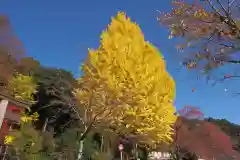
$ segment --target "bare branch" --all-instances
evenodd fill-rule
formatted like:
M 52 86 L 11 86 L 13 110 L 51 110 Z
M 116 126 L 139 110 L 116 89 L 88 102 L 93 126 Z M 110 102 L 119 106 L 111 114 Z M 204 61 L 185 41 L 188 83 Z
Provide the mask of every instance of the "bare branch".
M 221 42 L 210 39 L 206 39 L 212 42 L 216 43 L 227 48 L 234 48 L 234 46 L 230 46 L 226 44 L 222 43 Z
M 230 7 L 231 9 L 230 4 L 230 0 L 228 0 L 228 13 L 231 14 L 230 11 Z
M 85 124 L 85 123 L 83 119 L 80 115 L 76 108 L 76 106 L 72 106 L 71 108 L 74 112 L 76 115 L 78 119 L 79 121 L 80 119 L 80 121 L 84 126 Z
M 229 14 L 231 14 L 231 10 L 230 10 L 232 5 L 235 1 L 236 0 L 231 0 L 233 1 L 228 0 L 228 10 Z
M 60 117 L 58 116 L 61 111 L 61 109 L 58 109 L 56 113 L 55 112 L 54 117 L 53 115 L 49 121 L 49 123 L 50 123 L 57 119 L 57 117 Z
M 210 0 L 207 0 L 207 1 L 213 10 L 221 17 L 222 17 L 221 13 L 218 11 L 217 10 Z
M 96 121 L 97 117 L 105 111 L 106 110 L 102 110 L 102 111 L 96 114 L 93 119 L 88 126 L 87 126 L 85 130 L 82 134 L 80 138 L 80 141 L 82 141 L 87 135 L 90 131 L 94 125 L 94 124 Z
M 211 85 L 214 86 L 218 83 L 222 83 L 224 81 L 228 79 L 236 78 L 240 78 L 240 76 L 228 75 L 227 75 L 222 78 L 216 81 Z
M 229 13 L 220 1 L 221 0 L 216 0 L 217 2 L 220 6 L 226 15 L 227 16 L 231 15 Z
M 218 4 L 220 5 L 222 10 L 223 10 L 226 15 L 227 16 L 220 15 L 222 14 L 218 11 L 217 10 L 210 0 L 207 0 L 207 1 L 211 7 L 219 16 L 220 20 L 229 26 L 230 30 L 233 30 L 231 31 L 236 32 L 236 35 L 239 39 L 240 37 L 240 31 L 235 22 L 233 19 L 233 18 L 230 17 L 230 15 L 220 1 L 221 0 L 217 0 Z
M 72 119 L 70 120 L 62 126 L 61 125 L 61 129 L 65 129 L 68 125 L 74 121 L 74 119 Z
M 78 120 L 83 124 L 85 124 L 83 119 L 82 118 L 79 114 L 79 113 L 76 108 L 76 106 L 72 104 L 73 105 L 69 105 L 69 103 L 60 101 L 52 101 L 51 103 L 45 106 L 38 109 L 37 112 L 38 112 L 45 109 L 53 107 L 53 104 L 63 105 L 67 105 L 69 107 L 70 111 L 74 111 L 73 112 L 77 117 Z
M 234 0 L 230 1 L 232 0 L 228 0 L 228 12 L 231 16 L 231 8 L 232 4 L 236 1 Z

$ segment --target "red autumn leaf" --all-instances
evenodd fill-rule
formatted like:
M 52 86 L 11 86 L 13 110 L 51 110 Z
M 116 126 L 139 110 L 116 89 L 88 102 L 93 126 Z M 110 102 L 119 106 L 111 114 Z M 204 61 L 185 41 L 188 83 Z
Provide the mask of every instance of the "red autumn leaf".
M 194 88 L 192 88 L 192 92 L 195 92 L 197 90 Z

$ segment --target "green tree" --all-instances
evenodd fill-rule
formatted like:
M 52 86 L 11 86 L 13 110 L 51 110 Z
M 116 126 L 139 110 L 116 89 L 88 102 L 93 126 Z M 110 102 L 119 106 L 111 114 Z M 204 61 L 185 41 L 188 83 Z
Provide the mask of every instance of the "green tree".
M 78 135 L 78 130 L 75 128 L 71 128 L 62 133 L 56 137 L 55 138 L 55 152 L 59 153 L 56 156 L 58 159 L 62 157 L 62 158 L 64 157 L 70 160 L 74 160 L 76 159 L 77 147 L 77 143 L 76 143 Z
M 82 67 L 83 76 L 78 79 L 79 86 L 75 91 L 76 98 L 78 99 L 80 113 L 82 114 L 83 132 L 80 141 L 82 142 L 90 130 L 101 128 L 112 128 L 116 133 L 123 134 L 131 134 L 138 137 L 141 142 L 152 144 L 171 141 L 172 130 L 171 125 L 175 122 L 176 118 L 174 114 L 175 110 L 173 103 L 175 92 L 175 83 L 166 70 L 165 63 L 161 54 L 151 43 L 145 41 L 143 34 L 138 25 L 130 20 L 124 13 L 120 12 L 112 21 L 106 30 L 102 33 L 100 46 L 95 50 L 89 50 L 89 54 Z M 82 152 L 80 146 L 80 153 Z
M 32 107 L 33 111 L 37 111 L 40 115 L 39 127 L 46 126 L 46 130 L 48 127 L 53 128 L 55 132 L 59 133 L 64 131 L 69 125 L 74 124 L 76 119 L 77 115 L 75 108 L 76 106 L 73 94 L 72 93 L 74 85 L 76 85 L 76 81 L 71 73 L 61 69 L 41 67 L 34 71 L 33 77 L 38 85 L 36 97 L 37 103 Z
M 20 127 L 20 130 L 15 130 L 11 131 L 10 135 L 14 137 L 14 140 L 11 145 L 13 145 L 14 149 L 9 151 L 12 153 L 10 154 L 12 158 L 13 157 L 17 156 L 22 160 L 27 160 L 38 159 L 40 160 L 40 154 L 38 154 L 40 150 L 41 148 L 42 150 L 42 136 L 40 136 L 38 131 L 36 131 L 31 123 L 22 123 Z
M 34 76 L 25 76 L 21 74 L 17 74 L 9 83 L 8 88 L 9 92 L 16 98 L 23 100 L 35 100 L 36 104 L 31 105 L 31 111 L 26 114 L 22 115 L 22 119 L 29 122 L 27 123 L 21 123 L 20 130 L 16 130 L 12 131 L 8 137 L 13 137 L 12 145 L 14 146 L 14 149 L 18 149 L 16 153 L 24 159 L 28 154 L 30 159 L 34 157 L 40 159 L 45 158 L 62 158 L 75 159 L 76 141 L 76 137 L 73 137 L 73 143 L 70 148 L 67 147 L 69 143 L 64 142 L 60 148 L 59 144 L 59 140 L 62 136 L 59 137 L 60 133 L 64 132 L 66 127 L 68 128 L 69 123 L 75 123 L 76 117 L 76 112 L 73 107 L 75 107 L 72 91 L 75 81 L 72 75 L 68 72 L 64 70 L 52 68 L 39 67 L 32 70 L 31 74 Z M 39 112 L 40 116 L 33 124 L 31 121 L 31 114 L 35 112 Z M 27 148 L 29 141 L 34 141 L 37 146 L 33 152 L 32 148 L 34 148 L 34 146 Z M 63 134 L 65 137 L 69 138 L 68 132 Z M 55 137 L 57 134 L 57 137 L 53 139 L 52 127 Z M 25 134 L 26 126 L 28 130 Z M 74 134 L 78 133 L 74 130 L 73 130 Z M 37 135 L 38 139 L 34 139 Z M 45 127 L 49 125 L 49 128 Z M 27 146 L 24 149 L 23 146 Z

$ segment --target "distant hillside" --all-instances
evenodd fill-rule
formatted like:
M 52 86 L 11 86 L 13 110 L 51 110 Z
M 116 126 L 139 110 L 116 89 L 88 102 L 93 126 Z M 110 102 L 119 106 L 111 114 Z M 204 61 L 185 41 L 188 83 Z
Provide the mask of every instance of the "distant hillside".
M 239 125 L 232 123 L 225 119 L 215 119 L 210 117 L 210 118 L 204 120 L 210 122 L 211 122 L 218 126 L 224 133 L 231 137 L 233 144 L 234 144 L 233 147 L 236 151 L 240 152 L 240 125 Z

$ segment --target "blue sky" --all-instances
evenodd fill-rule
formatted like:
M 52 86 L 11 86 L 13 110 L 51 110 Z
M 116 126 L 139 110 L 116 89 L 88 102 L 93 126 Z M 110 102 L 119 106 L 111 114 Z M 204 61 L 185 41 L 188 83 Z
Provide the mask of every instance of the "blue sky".
M 178 70 L 180 62 L 176 55 L 175 45 L 174 40 L 167 40 L 168 31 L 162 28 L 156 20 L 158 14 L 157 10 L 164 11 L 168 11 L 171 9 L 170 0 L 153 0 L 149 1 L 143 0 L 125 0 L 117 1 L 105 0 L 99 1 L 95 0 L 43 0 L 39 1 L 29 0 L 0 0 L 0 14 L 5 14 L 9 16 L 13 27 L 16 33 L 23 43 L 25 47 L 27 55 L 31 56 L 38 60 L 44 65 L 62 68 L 73 72 L 76 77 L 79 73 L 79 67 L 82 60 L 87 56 L 87 48 L 96 48 L 99 43 L 99 38 L 101 33 L 110 21 L 110 17 L 116 15 L 117 11 L 124 11 L 135 21 L 139 24 L 145 34 L 145 38 L 151 42 L 159 48 L 163 54 L 167 62 L 168 70 L 177 82 L 177 90 L 176 105 L 178 109 L 186 105 L 191 105 L 199 107 L 207 116 L 211 116 L 219 118 L 225 118 L 236 123 L 240 123 L 240 119 L 239 112 L 240 108 L 239 103 L 240 96 L 234 96 L 234 92 L 238 91 L 239 84 L 235 81 L 229 82 L 212 87 L 203 80 L 197 80 L 196 74 L 192 74 L 182 69 Z M 196 91 L 193 93 L 191 88 L 196 88 Z M 227 88 L 227 93 L 223 90 Z

